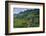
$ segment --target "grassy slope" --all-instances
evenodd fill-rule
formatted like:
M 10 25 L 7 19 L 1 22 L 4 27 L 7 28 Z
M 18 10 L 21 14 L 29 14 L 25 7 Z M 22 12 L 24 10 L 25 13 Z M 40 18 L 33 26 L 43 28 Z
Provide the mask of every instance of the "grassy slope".
M 29 11 L 24 11 L 24 13 L 20 13 L 24 15 L 17 14 L 17 16 L 14 16 L 14 28 L 19 28 L 20 26 L 20 28 L 24 27 L 22 28 L 27 27 L 38 27 L 39 25 L 39 16 L 38 11 L 32 11 L 34 12 L 27 10 Z M 32 13 L 31 14 L 31 12 L 32 12 Z

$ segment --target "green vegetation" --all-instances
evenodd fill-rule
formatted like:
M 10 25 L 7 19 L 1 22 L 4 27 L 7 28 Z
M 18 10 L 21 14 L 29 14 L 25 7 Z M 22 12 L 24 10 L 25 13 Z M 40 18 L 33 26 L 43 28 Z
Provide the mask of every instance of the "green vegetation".
M 39 27 L 39 9 L 34 9 L 32 10 L 27 10 L 22 12 L 22 11 L 18 14 L 14 14 L 14 28 L 20 28 L 33 27 Z

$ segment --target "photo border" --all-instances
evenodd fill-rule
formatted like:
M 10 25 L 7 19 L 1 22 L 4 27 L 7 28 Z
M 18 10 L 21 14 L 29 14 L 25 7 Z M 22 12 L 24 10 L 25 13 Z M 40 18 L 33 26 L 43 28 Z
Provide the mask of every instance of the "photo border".
M 5 35 L 12 35 L 23 34 L 30 34 L 35 33 L 33 34 L 38 33 L 44 33 L 45 31 L 45 3 L 42 3 L 38 2 L 40 3 L 36 2 L 26 2 L 22 1 L 24 2 L 20 1 L 5 1 Z M 8 9 L 8 5 L 9 7 L 8 3 L 22 3 L 33 4 L 42 4 L 43 6 L 43 31 L 39 31 L 31 32 L 27 32 L 15 33 L 9 33 L 9 26 L 8 28 L 9 24 L 8 26 L 8 19 L 9 21 L 8 16 L 8 11 L 9 13 Z

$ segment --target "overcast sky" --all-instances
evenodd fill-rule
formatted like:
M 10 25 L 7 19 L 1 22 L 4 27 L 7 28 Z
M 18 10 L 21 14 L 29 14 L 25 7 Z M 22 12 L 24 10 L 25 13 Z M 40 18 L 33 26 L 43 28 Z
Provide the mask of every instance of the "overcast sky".
M 28 9 L 26 8 L 13 8 L 13 13 L 16 14 L 21 13 L 19 12 L 24 11 Z

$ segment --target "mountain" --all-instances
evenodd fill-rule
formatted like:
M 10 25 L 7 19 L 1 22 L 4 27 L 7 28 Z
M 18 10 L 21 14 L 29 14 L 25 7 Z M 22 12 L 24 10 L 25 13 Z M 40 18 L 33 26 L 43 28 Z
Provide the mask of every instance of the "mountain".
M 14 14 L 14 27 L 16 28 L 20 28 L 24 27 L 22 28 L 27 27 L 39 27 L 39 9 L 28 9 L 24 11 L 22 11 L 18 14 Z
M 30 17 L 33 15 L 39 15 L 39 9 L 27 9 L 29 10 L 22 11 L 18 14 L 15 14 L 13 15 L 17 17 L 15 18 L 21 18 L 19 19 L 23 18 L 27 17 L 25 18 Z

